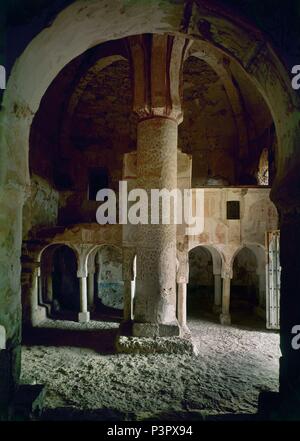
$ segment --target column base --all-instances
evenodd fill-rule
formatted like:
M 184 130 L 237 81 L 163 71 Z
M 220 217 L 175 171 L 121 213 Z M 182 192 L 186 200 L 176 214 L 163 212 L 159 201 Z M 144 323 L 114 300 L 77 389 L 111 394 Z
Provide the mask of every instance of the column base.
M 124 320 L 120 323 L 119 330 L 119 334 L 123 336 L 130 336 L 134 335 L 132 333 L 133 321 L 131 320 Z
M 170 337 L 157 337 L 153 338 L 149 337 L 134 337 L 118 335 L 115 344 L 116 350 L 118 353 L 139 354 L 161 353 L 167 354 L 198 355 L 197 350 L 191 338 L 184 338 L 176 336 Z
M 52 312 L 52 303 L 48 302 L 45 302 L 43 305 L 43 306 L 46 310 L 46 316 L 49 317 L 51 316 Z
M 221 313 L 222 308 L 221 305 L 215 305 L 214 303 L 212 310 L 213 313 L 217 315 Z
M 192 339 L 192 335 L 190 330 L 186 324 L 180 327 L 180 337 L 186 339 Z
M 220 314 L 220 322 L 222 325 L 229 326 L 231 325 L 231 318 L 230 314 Z
M 135 337 L 171 337 L 180 336 L 180 328 L 178 323 L 170 324 L 163 324 L 143 323 L 133 322 L 132 327 L 132 335 Z
M 254 314 L 263 319 L 264 320 L 266 320 L 266 310 L 263 308 L 259 306 L 260 307 L 255 307 L 254 310 Z
M 34 310 L 32 314 L 31 323 L 32 326 L 34 327 L 39 325 L 39 324 L 47 319 L 47 308 L 44 306 L 38 306 L 37 309 Z
M 79 323 L 86 323 L 90 321 L 90 312 L 80 312 L 78 315 L 78 319 Z

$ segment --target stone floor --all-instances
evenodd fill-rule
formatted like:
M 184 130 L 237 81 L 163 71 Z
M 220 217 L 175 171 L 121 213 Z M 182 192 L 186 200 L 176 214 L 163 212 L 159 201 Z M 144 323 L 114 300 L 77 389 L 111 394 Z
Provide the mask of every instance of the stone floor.
M 98 419 L 123 420 L 162 419 L 201 419 L 205 418 L 222 419 L 248 419 L 256 413 L 259 391 L 270 390 L 274 391 L 278 390 L 279 348 L 279 334 L 264 330 L 262 324 L 250 319 L 246 322 L 247 326 L 237 325 L 223 328 L 211 314 L 205 314 L 201 318 L 191 317 L 189 324 L 195 343 L 199 349 L 199 356 L 177 355 L 126 355 L 114 354 L 113 345 L 118 326 L 116 322 L 104 322 L 92 321 L 84 326 L 70 321 L 48 320 L 39 328 L 25 334 L 25 342 L 22 355 L 22 382 L 31 384 L 44 383 L 47 389 L 43 418 L 48 420 L 71 419 Z

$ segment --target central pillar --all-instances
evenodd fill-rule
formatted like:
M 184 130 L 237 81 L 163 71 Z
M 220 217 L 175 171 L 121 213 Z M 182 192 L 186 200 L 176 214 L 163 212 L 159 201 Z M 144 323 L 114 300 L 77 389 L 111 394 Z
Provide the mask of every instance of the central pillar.
M 150 224 L 138 226 L 137 269 L 135 315 L 135 323 L 133 327 L 134 336 L 179 335 L 179 329 L 176 317 L 176 224 L 162 224 L 154 225 Z M 137 156 L 138 188 L 146 189 L 150 200 L 150 189 L 175 189 L 177 185 L 177 130 L 178 126 L 176 121 L 165 117 L 153 117 L 141 121 L 138 125 Z
M 188 43 L 184 38 L 165 35 L 155 35 L 145 34 L 128 38 L 133 84 L 133 109 L 139 119 L 137 130 L 137 188 L 146 190 L 148 197 L 148 224 L 138 224 L 137 229 L 137 264 L 136 287 L 134 309 L 134 320 L 132 328 L 133 336 L 139 337 L 180 336 L 180 329 L 176 315 L 176 226 L 174 220 L 174 214 L 169 224 L 163 224 L 161 211 L 158 224 L 151 223 L 151 190 L 177 190 L 177 163 L 178 125 L 182 120 L 181 98 L 182 68 L 184 57 Z

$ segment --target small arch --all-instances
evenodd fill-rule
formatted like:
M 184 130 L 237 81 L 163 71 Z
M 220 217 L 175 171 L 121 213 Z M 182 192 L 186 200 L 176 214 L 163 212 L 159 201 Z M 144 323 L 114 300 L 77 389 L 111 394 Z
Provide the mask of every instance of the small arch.
M 261 320 L 257 315 L 257 310 L 265 308 L 265 293 L 263 280 L 265 280 L 265 258 L 264 247 L 258 244 L 245 244 L 236 250 L 232 258 L 232 272 L 230 309 L 232 318 L 232 322 L 238 323 L 245 323 L 253 326 L 256 322 Z
M 107 318 L 108 316 L 112 318 L 121 317 L 124 306 L 123 300 L 124 292 L 124 285 L 122 272 L 123 266 L 122 248 L 118 246 L 110 244 L 102 244 L 94 247 L 90 250 L 86 257 L 88 267 L 91 268 L 94 266 L 96 272 L 89 274 L 89 301 L 88 301 L 90 309 L 95 311 L 96 315 L 101 319 Z
M 50 315 L 62 318 L 72 319 L 75 312 L 78 313 L 80 308 L 79 293 L 79 281 L 77 276 L 78 268 L 78 255 L 73 247 L 63 243 L 57 243 L 49 245 L 43 249 L 39 256 L 41 265 L 42 303 L 49 305 Z
M 77 265 L 78 267 L 79 257 L 78 251 L 76 248 L 72 243 L 70 243 L 62 241 L 63 242 L 53 242 L 48 244 L 44 246 L 40 249 L 39 250 L 37 254 L 37 262 L 41 262 L 41 259 L 44 252 L 50 247 L 56 247 L 65 246 L 70 248 L 75 253 L 77 261 Z
M 189 281 L 187 289 L 187 306 L 188 316 L 198 318 L 204 314 L 211 313 L 214 309 L 215 305 L 216 287 L 216 276 L 221 277 L 223 258 L 219 251 L 214 247 L 210 245 L 197 245 L 189 250 Z M 218 283 L 218 290 L 220 286 L 220 283 Z
M 189 248 L 189 253 L 194 249 L 198 247 L 202 247 L 208 250 L 211 254 L 213 258 L 213 262 L 214 274 L 221 274 L 224 264 L 225 259 L 223 253 L 213 245 L 211 244 L 197 244 Z

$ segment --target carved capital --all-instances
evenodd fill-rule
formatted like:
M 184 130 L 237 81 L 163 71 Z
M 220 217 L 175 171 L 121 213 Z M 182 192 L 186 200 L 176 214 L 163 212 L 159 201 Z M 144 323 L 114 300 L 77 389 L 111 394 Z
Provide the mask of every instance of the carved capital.
M 134 95 L 133 104 L 133 111 L 138 115 L 140 119 L 156 116 L 172 118 L 179 123 L 182 121 L 181 97 L 182 93 L 182 69 L 184 58 L 188 45 L 188 41 L 181 37 L 164 35 L 158 35 L 144 34 L 136 36 L 128 37 L 128 44 Z

